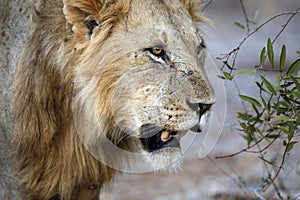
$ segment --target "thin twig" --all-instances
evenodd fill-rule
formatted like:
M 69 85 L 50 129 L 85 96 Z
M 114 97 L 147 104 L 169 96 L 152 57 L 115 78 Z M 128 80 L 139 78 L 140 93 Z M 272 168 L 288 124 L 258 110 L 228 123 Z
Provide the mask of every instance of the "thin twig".
M 257 144 L 261 142 L 264 138 L 261 138 L 253 144 L 235 153 L 229 154 L 231 155 L 220 156 L 216 156 L 215 159 L 217 159 L 230 158 L 238 155 L 244 152 L 249 152 L 247 151 L 255 146 L 257 146 Z
M 233 82 L 237 90 L 239 96 L 241 93 L 241 91 L 236 81 L 237 80 L 233 80 Z M 248 113 L 248 111 L 246 107 L 246 103 L 243 101 L 241 101 L 242 106 L 246 114 Z
M 272 144 L 276 141 L 279 136 L 281 134 L 278 134 L 278 137 L 274 138 L 271 142 L 268 142 L 270 143 L 263 148 L 257 151 L 246 151 L 249 153 L 255 153 L 255 154 L 264 152 L 265 150 L 269 149 L 270 146 L 272 146 Z
M 289 18 L 288 22 L 289 21 L 295 16 L 295 15 L 300 13 L 299 11 L 300 7 L 295 11 L 291 12 L 284 12 L 276 15 L 267 20 L 259 26 L 253 31 L 246 36 L 240 43 L 238 47 L 241 47 L 244 43 L 245 41 L 262 28 L 267 24 L 277 18 L 285 15 L 292 15 L 290 20 Z
M 278 38 L 285 29 L 290 22 L 297 13 L 299 13 L 300 6 L 289 18 L 285 24 L 284 24 L 282 28 L 279 32 L 275 37 L 272 42 L 272 44 L 274 44 Z
M 297 11 L 290 12 L 286 12 L 280 13 L 270 18 L 263 23 L 259 26 L 253 31 L 251 32 L 245 37 L 243 39 L 239 44 L 238 46 L 228 53 L 226 54 L 222 54 L 221 53 L 222 57 L 217 57 L 218 60 L 226 60 L 222 62 L 224 63 L 221 69 L 222 70 L 226 65 L 230 66 L 230 74 L 231 74 L 234 68 L 237 56 L 239 51 L 241 47 L 250 37 L 256 33 L 261 29 L 267 24 L 279 17 L 287 15 L 291 15 L 286 24 L 287 27 L 287 25 L 295 15 L 300 13 L 299 8 L 300 10 L 300 7 L 295 10 Z M 229 65 L 229 62 L 228 62 L 231 57 L 233 58 L 232 65 Z M 284 29 L 283 28 L 277 36 L 277 38 L 281 35 Z
M 247 14 L 244 4 L 243 0 L 240 0 L 240 2 L 244 16 L 246 22 L 247 32 L 248 34 L 250 31 L 249 21 L 250 21 L 247 15 Z

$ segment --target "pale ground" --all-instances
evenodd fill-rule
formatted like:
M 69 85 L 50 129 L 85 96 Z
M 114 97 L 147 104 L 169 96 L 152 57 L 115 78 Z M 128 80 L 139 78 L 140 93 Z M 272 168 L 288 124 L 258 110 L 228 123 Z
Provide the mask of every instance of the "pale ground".
M 241 104 L 237 96 L 237 92 L 232 82 L 222 83 L 225 88 L 227 97 L 220 95 L 216 101 L 226 102 L 226 105 L 220 104 L 218 110 L 214 110 L 217 120 L 222 121 L 222 112 L 226 113 L 226 120 L 221 134 L 215 133 L 219 129 L 213 126 L 208 129 L 209 136 L 205 139 L 205 134 L 195 137 L 192 133 L 185 140 L 190 138 L 194 141 L 185 154 L 185 159 L 181 171 L 172 174 L 168 173 L 126 174 L 121 175 L 116 179 L 111 197 L 114 200 L 120 199 L 125 200 L 139 199 L 148 200 L 162 200 L 169 199 L 176 200 L 237 199 L 278 199 L 272 186 L 265 194 L 260 194 L 261 178 L 266 173 L 264 169 L 256 155 L 243 154 L 229 159 L 215 159 L 215 156 L 226 155 L 242 149 L 246 144 L 244 140 L 233 128 L 237 126 L 235 117 L 237 111 L 241 110 Z M 207 15 L 215 21 L 215 29 L 207 28 L 206 40 L 212 60 L 208 62 L 208 70 L 212 69 L 214 61 L 220 68 L 220 62 L 214 59 L 222 53 L 226 53 L 235 48 L 245 35 L 243 30 L 238 29 L 232 22 L 237 21 L 244 23 L 239 1 L 235 0 L 213 0 L 212 4 L 206 10 Z M 259 52 L 266 43 L 268 37 L 274 37 L 278 32 L 282 24 L 286 21 L 288 17 L 283 17 L 268 25 L 247 42 L 241 51 L 238 59 L 237 68 L 248 69 L 259 62 Z M 249 16 L 253 17 L 256 10 L 260 10 L 259 24 L 275 14 L 294 10 L 300 6 L 300 0 L 255 0 L 245 1 Z M 279 180 L 283 198 L 287 200 L 287 195 L 291 195 L 291 199 L 299 199 L 300 189 L 300 158 L 294 153 L 291 157 Z M 284 34 L 280 37 L 274 48 L 279 47 L 283 44 L 287 44 L 289 61 L 290 62 L 297 57 L 295 52 L 300 49 L 300 34 L 300 14 L 291 23 Z M 259 78 L 259 74 L 236 78 L 242 94 L 255 95 L 256 91 L 251 83 Z M 199 152 L 202 145 L 213 148 L 205 158 L 199 158 Z M 274 158 L 281 153 L 278 148 L 274 148 L 267 156 Z M 218 94 L 223 92 L 222 86 L 218 85 L 216 90 Z M 210 72 L 212 77 L 210 81 L 219 82 L 213 77 L 215 72 Z M 214 118 L 212 125 L 216 122 Z M 278 51 L 274 52 L 278 55 Z

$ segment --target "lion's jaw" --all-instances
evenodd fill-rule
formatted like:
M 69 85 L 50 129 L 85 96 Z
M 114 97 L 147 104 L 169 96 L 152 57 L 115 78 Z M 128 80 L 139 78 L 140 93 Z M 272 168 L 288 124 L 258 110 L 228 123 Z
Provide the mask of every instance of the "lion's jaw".
M 133 1 L 128 17 L 115 26 L 115 31 L 101 44 L 95 46 L 93 50 L 98 52 L 78 69 L 76 82 L 79 93 L 75 99 L 83 103 L 88 116 L 84 119 L 90 123 L 95 119 L 101 128 L 97 131 L 106 133 L 108 120 L 111 126 L 116 126 L 123 132 L 114 136 L 113 141 L 119 141 L 123 138 L 132 137 L 135 144 L 135 151 L 142 152 L 157 170 L 172 164 L 181 158 L 179 138 L 189 130 L 196 128 L 201 129 L 205 124 L 209 115 L 211 106 L 215 101 L 213 90 L 208 81 L 203 68 L 205 56 L 205 44 L 189 14 L 181 2 L 166 1 L 163 3 L 159 1 L 154 2 L 145 0 L 146 1 Z M 144 13 L 140 18 L 136 18 L 136 13 Z M 91 39 L 96 41 L 98 37 L 95 33 Z M 92 135 L 89 140 L 96 140 Z M 89 99 L 95 99 L 92 103 Z M 84 98 L 89 100 L 85 102 Z

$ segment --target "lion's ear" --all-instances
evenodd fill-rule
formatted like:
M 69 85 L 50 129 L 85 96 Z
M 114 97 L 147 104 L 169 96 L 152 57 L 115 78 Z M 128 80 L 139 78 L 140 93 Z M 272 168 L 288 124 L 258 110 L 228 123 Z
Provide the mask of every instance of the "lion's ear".
M 87 0 L 83 1 L 77 0 L 63 0 L 64 5 L 63 12 L 65 16 L 67 23 L 68 23 L 72 26 L 72 30 L 74 33 L 76 38 L 80 41 L 85 41 L 91 39 L 92 36 L 95 28 L 100 26 L 99 17 L 99 15 L 103 6 L 103 5 L 102 1 L 98 0 Z
M 182 2 L 186 7 L 192 17 L 192 19 L 196 22 L 201 22 L 208 23 L 208 24 L 212 22 L 207 18 L 201 15 L 201 9 L 203 8 L 204 2 L 203 0 L 181 0 Z

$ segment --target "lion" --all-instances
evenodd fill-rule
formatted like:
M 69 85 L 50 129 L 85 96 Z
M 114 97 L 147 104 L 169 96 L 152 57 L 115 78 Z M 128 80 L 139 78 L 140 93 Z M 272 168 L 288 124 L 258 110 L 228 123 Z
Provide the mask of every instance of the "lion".
M 197 23 L 204 23 L 208 20 L 198 13 L 202 1 L 184 0 L 55 0 L 34 2 L 41 5 L 33 12 L 34 28 L 20 58 L 15 76 L 13 94 L 14 126 L 13 145 L 16 162 L 16 174 L 23 199 L 33 199 L 90 200 L 97 199 L 102 188 L 110 184 L 117 172 L 130 161 L 131 155 L 139 155 L 156 170 L 181 162 L 180 139 L 190 130 L 201 131 L 206 123 L 215 100 L 214 93 L 204 70 L 206 46 Z

